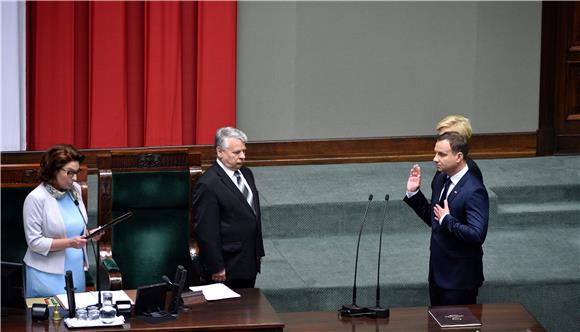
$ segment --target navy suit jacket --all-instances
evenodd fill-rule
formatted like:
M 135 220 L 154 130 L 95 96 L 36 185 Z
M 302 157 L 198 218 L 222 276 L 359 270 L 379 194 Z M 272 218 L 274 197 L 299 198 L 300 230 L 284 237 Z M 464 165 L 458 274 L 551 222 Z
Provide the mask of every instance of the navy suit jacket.
M 262 235 L 259 196 L 251 170 L 245 166 L 240 169 L 253 194 L 253 210 L 238 188 L 218 164 L 214 163 L 200 178 L 196 184 L 193 195 L 194 223 L 200 251 L 199 255 L 206 279 L 211 280 L 210 276 L 225 268 L 227 280 L 255 278 L 260 269 L 260 261 L 264 254 Z
M 482 245 L 486 238 L 489 216 L 489 200 L 487 191 L 479 178 L 471 172 L 468 171 L 460 180 L 447 197 L 450 213 L 443 220 L 441 225 L 435 220 L 433 208 L 439 199 L 447 174 L 437 173 L 432 183 L 432 196 L 429 202 L 421 191 L 410 198 L 405 196 L 404 200 L 431 229 L 429 273 L 429 281 L 444 289 L 455 289 L 464 290 L 480 288 L 484 280 L 482 259 L 483 255 Z

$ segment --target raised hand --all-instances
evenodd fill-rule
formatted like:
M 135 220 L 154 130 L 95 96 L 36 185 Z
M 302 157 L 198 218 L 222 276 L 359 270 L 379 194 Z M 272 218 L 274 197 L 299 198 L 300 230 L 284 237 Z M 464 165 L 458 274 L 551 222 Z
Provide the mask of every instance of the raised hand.
M 410 170 L 409 178 L 408 179 L 407 184 L 407 188 L 406 188 L 408 192 L 413 192 L 417 191 L 420 187 L 421 183 L 421 169 L 419 165 L 415 164 Z
M 97 234 L 92 237 L 93 241 L 99 241 L 102 236 L 105 232 L 104 231 L 100 231 L 99 232 L 100 228 L 94 228 L 89 231 L 90 234 L 97 233 Z

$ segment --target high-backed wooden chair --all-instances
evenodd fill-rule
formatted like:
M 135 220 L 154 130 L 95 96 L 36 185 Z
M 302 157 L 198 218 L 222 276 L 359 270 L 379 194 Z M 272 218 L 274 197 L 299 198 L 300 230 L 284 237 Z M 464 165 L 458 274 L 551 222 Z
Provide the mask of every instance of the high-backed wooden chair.
M 192 191 L 196 181 L 202 173 L 200 155 L 191 153 L 186 149 L 175 149 L 112 150 L 109 154 L 97 156 L 98 177 L 98 224 L 103 225 L 127 211 L 133 212 L 132 218 L 116 225 L 102 236 L 99 246 L 101 259 L 108 273 L 101 280 L 101 285 L 113 289 L 132 289 L 144 285 L 160 282 L 163 275 L 173 279 L 177 265 L 183 265 L 189 272 L 189 284 L 197 283 L 199 272 L 195 269 L 198 249 L 193 226 Z
M 27 244 L 25 239 L 23 221 L 23 206 L 26 196 L 41 182 L 39 178 L 39 164 L 13 164 L 11 165 L 0 165 L 1 179 L 1 223 L 2 227 L 1 238 L 1 261 L 21 263 L 27 249 Z M 82 190 L 82 195 L 85 205 L 88 205 L 87 167 L 83 165 L 77 177 L 77 181 L 80 185 Z

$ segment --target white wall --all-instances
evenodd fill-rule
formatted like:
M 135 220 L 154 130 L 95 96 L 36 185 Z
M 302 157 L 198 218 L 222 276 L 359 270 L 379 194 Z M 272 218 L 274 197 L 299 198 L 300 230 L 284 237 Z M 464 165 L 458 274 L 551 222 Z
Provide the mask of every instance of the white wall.
M 432 135 L 436 121 L 448 114 L 463 114 L 471 119 L 476 133 L 523 132 L 535 131 L 538 125 L 539 101 L 541 2 L 366 2 L 254 2 L 240 1 L 238 5 L 237 126 L 247 132 L 251 140 L 277 140 L 424 135 Z
M 1 47 L 0 58 L 0 151 L 25 150 L 26 146 L 26 139 L 25 66 L 25 30 L 25 8 L 26 2 L 0 2 L 0 43 Z

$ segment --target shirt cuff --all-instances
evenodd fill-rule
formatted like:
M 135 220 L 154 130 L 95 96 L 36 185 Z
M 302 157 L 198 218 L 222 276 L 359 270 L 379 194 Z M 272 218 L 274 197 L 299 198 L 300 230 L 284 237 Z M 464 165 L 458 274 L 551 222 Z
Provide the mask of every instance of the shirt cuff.
M 410 198 L 419 192 L 419 190 L 415 190 L 417 191 L 411 192 L 407 191 L 406 194 L 407 198 Z
M 443 214 L 439 220 L 439 224 L 441 225 L 446 216 L 450 214 L 449 213 L 445 213 L 444 216 Z

